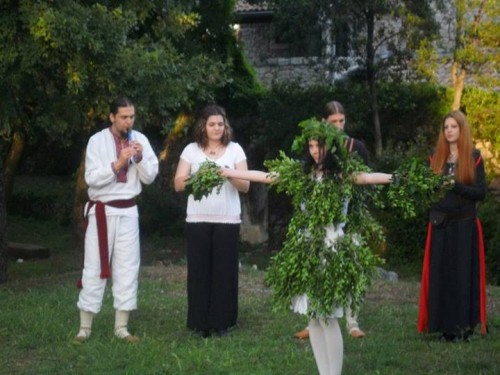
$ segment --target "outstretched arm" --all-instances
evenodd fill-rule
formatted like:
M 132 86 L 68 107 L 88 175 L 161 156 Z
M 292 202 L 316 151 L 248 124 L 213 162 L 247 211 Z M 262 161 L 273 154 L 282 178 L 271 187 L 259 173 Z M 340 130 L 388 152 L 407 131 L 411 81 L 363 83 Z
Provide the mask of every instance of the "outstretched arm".
M 253 170 L 240 170 L 225 168 L 221 168 L 219 173 L 222 177 L 239 179 L 244 180 L 269 184 L 274 182 L 278 179 L 279 175 L 261 171 Z
M 354 175 L 355 181 L 355 183 L 359 185 L 378 184 L 387 184 L 391 183 L 392 179 L 392 174 L 380 173 L 376 172 L 372 173 L 360 172 L 361 173 L 357 173 Z
M 249 189 L 250 182 L 247 180 L 243 179 L 239 179 L 235 177 L 230 180 L 230 183 L 239 191 L 243 193 L 247 193 Z M 246 160 L 243 161 L 235 165 L 235 170 L 244 171 L 248 171 L 247 163 Z

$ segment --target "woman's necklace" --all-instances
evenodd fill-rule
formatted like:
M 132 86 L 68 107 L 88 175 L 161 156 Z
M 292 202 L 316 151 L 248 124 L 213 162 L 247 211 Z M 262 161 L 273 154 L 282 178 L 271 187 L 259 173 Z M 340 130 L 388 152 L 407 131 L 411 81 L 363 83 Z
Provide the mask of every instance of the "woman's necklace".
M 455 174 L 456 165 L 458 158 L 458 154 L 456 153 L 450 152 L 448 159 L 447 174 L 450 176 L 454 176 Z
M 213 156 L 217 155 L 221 147 L 219 144 L 218 146 L 213 149 L 209 149 L 208 146 L 205 151 L 205 152 L 209 154 L 207 155 Z

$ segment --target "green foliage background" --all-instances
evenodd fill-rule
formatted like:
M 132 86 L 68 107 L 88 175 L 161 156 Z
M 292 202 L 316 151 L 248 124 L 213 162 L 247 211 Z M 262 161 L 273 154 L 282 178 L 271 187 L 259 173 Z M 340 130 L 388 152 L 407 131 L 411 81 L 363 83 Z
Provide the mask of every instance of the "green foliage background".
M 280 149 L 289 153 L 300 121 L 312 116 L 321 117 L 323 105 L 334 98 L 344 104 L 347 115 L 346 133 L 364 141 L 373 156 L 374 142 L 368 90 L 365 83 L 348 79 L 333 86 L 303 87 L 293 82 L 276 84 L 267 89 L 256 81 L 255 73 L 246 60 L 231 28 L 235 0 L 199 1 L 134 0 L 130 1 L 1 1 L 0 6 L 0 75 L 3 79 L 0 94 L 0 153 L 5 155 L 14 131 L 26 135 L 27 147 L 18 174 L 33 177 L 63 176 L 64 183 L 16 181 L 11 214 L 40 217 L 55 216 L 68 223 L 74 198 L 72 181 L 89 135 L 103 125 L 108 103 L 115 95 L 126 93 L 137 101 L 138 117 L 136 126 L 149 136 L 155 150 L 159 152 L 176 116 L 182 111 L 192 113 L 205 102 L 216 101 L 226 107 L 238 142 L 245 148 L 250 168 L 262 168 L 265 160 L 276 157 Z M 392 172 L 404 157 L 425 155 L 431 150 L 443 116 L 449 109 L 453 92 L 433 83 L 406 83 L 379 80 L 378 95 L 382 135 L 385 151 L 381 159 L 370 161 L 374 170 Z M 462 98 L 462 108 L 467 114 L 476 140 L 488 140 L 496 157 L 500 152 L 500 108 L 498 91 L 467 87 Z M 420 258 L 425 228 L 425 216 L 406 222 L 395 220 L 394 213 L 376 212 L 385 225 L 387 241 L 380 249 L 389 260 L 401 263 Z M 146 189 L 141 199 L 144 230 L 152 232 L 178 230 L 183 219 L 184 199 L 155 183 Z M 482 209 L 488 248 L 498 248 L 494 229 L 498 219 L 497 210 Z M 285 229 L 273 224 L 270 243 L 279 245 Z M 287 200 L 283 196 L 271 194 L 270 213 Z M 500 173 L 486 160 L 488 179 Z M 307 35 L 307 22 L 298 31 L 303 41 Z M 286 6 L 310 7 L 311 3 L 300 1 Z M 500 255 L 489 253 L 493 266 Z M 294 16 L 289 22 L 301 19 Z M 172 155 L 173 162 L 179 155 Z M 317 1 L 323 5 L 329 1 Z
M 372 144 L 370 118 L 366 102 L 366 89 L 360 84 L 343 84 L 336 86 L 318 86 L 303 88 L 293 82 L 274 86 L 267 90 L 253 92 L 245 101 L 257 103 L 244 111 L 242 106 L 234 113 L 227 104 L 231 124 L 236 129 L 237 141 L 244 145 L 250 168 L 263 168 L 263 161 L 277 156 L 278 150 L 290 152 L 293 139 L 299 131 L 297 123 L 316 114 L 320 118 L 324 103 L 334 99 L 343 103 L 347 113 L 346 129 L 349 134 L 364 141 L 370 150 Z M 370 167 L 375 171 L 393 172 L 405 157 L 425 157 L 432 149 L 443 115 L 449 110 L 450 92 L 442 87 L 430 84 L 407 84 L 387 83 L 383 86 L 380 98 L 383 131 L 386 140 L 384 156 L 377 160 L 372 158 Z M 397 267 L 412 276 L 419 275 L 425 238 L 427 217 L 423 214 L 403 222 L 394 210 L 377 210 L 372 212 L 383 225 L 386 240 L 384 244 L 373 244 L 372 250 L 385 257 L 389 267 Z M 141 224 L 146 232 L 181 233 L 185 207 L 185 197 L 177 195 L 172 190 L 164 191 L 157 183 L 145 188 L 141 201 Z M 55 215 L 68 223 L 69 208 L 73 201 L 71 178 L 65 190 L 49 189 L 37 189 L 44 184 L 20 182 L 14 189 L 13 214 L 33 215 L 40 217 L 47 215 Z M 468 89 L 464 98 L 464 108 L 467 112 L 476 139 L 482 138 L 491 139 L 497 149 L 500 143 L 495 141 L 498 136 L 497 124 L 499 119 L 498 94 L 478 89 Z M 500 221 L 500 210 L 491 209 L 492 204 L 484 203 L 480 206 L 481 217 L 485 222 L 485 233 L 490 280 L 495 283 L 500 255 L 496 250 L 500 247 L 496 227 Z M 48 153 L 31 148 L 22 166 L 21 173 L 53 175 L 59 159 L 67 162 L 68 155 L 63 147 L 55 147 Z M 281 246 L 286 228 L 273 221 L 272 215 L 277 215 L 283 222 L 291 212 L 287 207 L 288 198 L 282 194 L 271 191 L 269 204 L 270 220 L 270 249 L 275 250 Z M 64 209 L 49 205 L 50 201 L 63 203 Z M 52 198 L 48 199 L 44 192 L 51 191 Z M 157 144 L 160 140 L 152 137 L 152 142 Z M 492 169 L 487 167 L 491 179 Z M 172 160 L 177 160 L 179 156 L 173 156 Z

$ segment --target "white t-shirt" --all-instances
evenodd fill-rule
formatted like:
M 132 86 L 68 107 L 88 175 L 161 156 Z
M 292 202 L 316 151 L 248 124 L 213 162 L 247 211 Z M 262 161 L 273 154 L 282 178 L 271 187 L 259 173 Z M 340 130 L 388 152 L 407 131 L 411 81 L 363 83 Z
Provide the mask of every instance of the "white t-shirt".
M 241 205 L 238 190 L 227 180 L 223 185 L 219 193 L 214 189 L 210 195 L 197 202 L 191 194 L 188 198 L 186 222 L 192 223 L 199 222 L 222 223 L 232 223 L 236 224 L 241 223 Z M 246 156 L 242 148 L 238 143 L 230 142 L 221 156 L 216 159 L 209 158 L 203 151 L 198 144 L 193 142 L 187 145 L 180 156 L 180 158 L 191 165 L 191 175 L 197 172 L 201 163 L 207 160 L 213 161 L 222 167 L 235 168 L 236 164 L 246 160 Z

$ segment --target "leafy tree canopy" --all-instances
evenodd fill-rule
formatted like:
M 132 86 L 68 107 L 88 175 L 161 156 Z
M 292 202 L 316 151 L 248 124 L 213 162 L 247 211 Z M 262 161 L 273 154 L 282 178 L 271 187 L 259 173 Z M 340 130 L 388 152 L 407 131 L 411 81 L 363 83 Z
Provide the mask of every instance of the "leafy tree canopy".
M 107 110 L 108 103 L 115 95 L 126 94 L 136 101 L 144 123 L 167 126 L 170 112 L 194 106 L 198 101 L 212 98 L 215 90 L 228 82 L 227 62 L 209 58 L 201 53 L 187 53 L 190 47 L 185 34 L 199 24 L 201 16 L 193 10 L 197 1 L 171 1 L 147 0 L 111 1 L 41 0 L 36 2 L 8 0 L 0 4 L 0 74 L 2 78 L 2 89 L 0 93 L 0 121 L 2 134 L 8 137 L 13 129 L 21 129 L 34 141 L 41 137 L 68 143 L 75 133 L 89 131 Z

